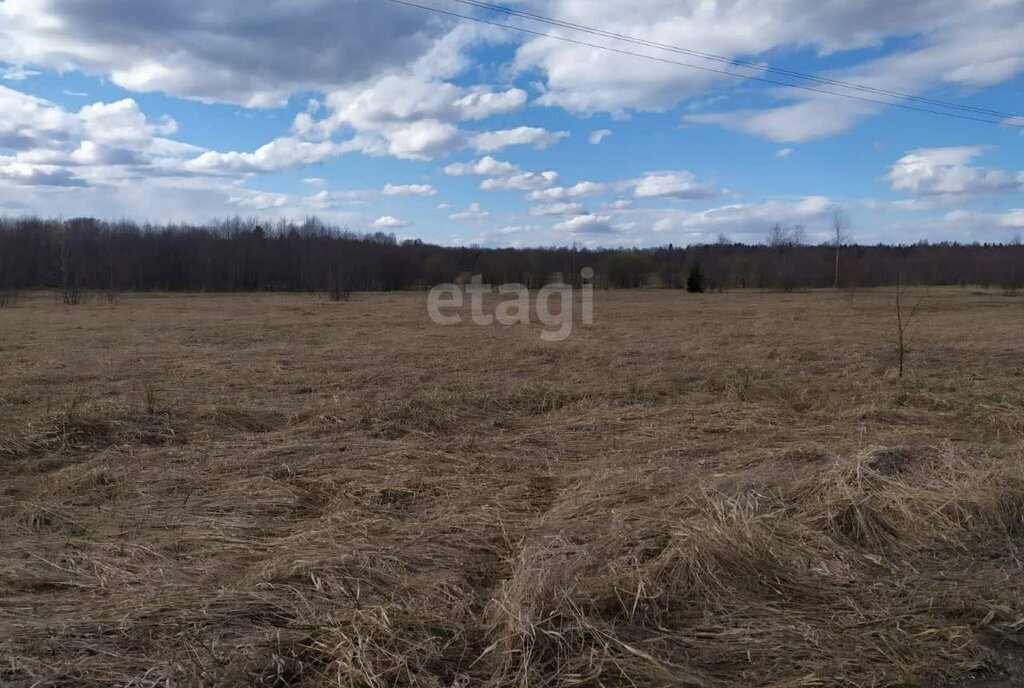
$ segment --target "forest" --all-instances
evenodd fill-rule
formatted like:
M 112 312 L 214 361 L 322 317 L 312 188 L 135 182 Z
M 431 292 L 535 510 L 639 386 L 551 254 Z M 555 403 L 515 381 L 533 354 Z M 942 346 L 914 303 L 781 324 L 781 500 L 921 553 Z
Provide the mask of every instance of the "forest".
M 691 291 L 746 289 L 794 290 L 836 287 L 851 289 L 903 283 L 921 285 L 970 285 L 1001 288 L 1016 294 L 1024 267 L 1024 248 L 1018 239 L 1009 244 L 918 243 L 910 245 L 809 244 L 801 227 L 766 227 L 763 245 L 735 244 L 723 236 L 714 244 L 644 248 L 591 248 L 578 245 L 528 248 L 446 247 L 415 240 L 398 241 L 392 233 L 363 234 L 328 225 L 313 217 L 299 223 L 282 221 L 272 224 L 237 218 L 204 225 L 147 225 L 82 218 L 65 220 L 0 219 L 0 290 L 6 293 L 45 288 L 63 289 L 66 301 L 76 302 L 80 293 L 99 291 L 241 292 L 246 291 L 323 292 L 339 297 L 358 291 L 403 291 L 423 289 L 479 274 L 489 284 L 520 283 L 535 289 L 555 279 L 578 284 L 583 267 L 595 269 L 597 286 L 608 288 L 687 288 Z

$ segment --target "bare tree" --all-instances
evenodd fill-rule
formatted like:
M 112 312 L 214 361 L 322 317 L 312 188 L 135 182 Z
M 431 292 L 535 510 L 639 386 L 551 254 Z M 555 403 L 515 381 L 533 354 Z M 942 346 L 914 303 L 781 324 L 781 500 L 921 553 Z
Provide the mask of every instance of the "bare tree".
M 1014 252 L 1014 254 L 1011 259 L 1009 282 L 1005 291 L 1008 296 L 1017 296 L 1019 287 L 1018 283 L 1017 264 L 1017 257 L 1019 250 Z M 1021 233 L 1017 233 L 1012 239 L 1009 244 L 1012 249 L 1019 249 L 1022 244 Z
M 770 230 L 767 241 L 769 246 L 774 247 L 780 250 L 804 245 L 806 242 L 806 230 L 803 225 L 797 224 L 787 228 L 777 222 Z
M 63 302 L 66 305 L 81 305 L 85 299 L 77 262 L 78 258 L 73 247 L 73 240 L 68 231 L 61 232 L 59 263 Z
M 793 255 L 795 249 L 805 244 L 806 240 L 806 231 L 803 225 L 798 224 L 788 228 L 776 223 L 769 232 L 768 239 L 768 244 L 775 249 L 779 257 L 777 283 L 784 291 L 791 291 L 797 287 L 796 264 L 798 256 Z
M 801 224 L 795 224 L 790 230 L 790 234 L 789 245 L 794 247 L 806 244 L 807 238 L 806 228 Z
M 108 277 L 108 285 L 105 294 L 108 304 L 115 305 L 119 302 L 119 289 L 115 277 L 115 273 L 114 258 L 112 249 L 108 247 L 107 257 Z
M 834 289 L 839 289 L 840 283 L 840 256 L 841 248 L 850 241 L 851 237 L 849 217 L 845 211 L 837 206 L 832 209 L 831 217 L 833 234 L 832 239 L 835 250 L 835 266 Z
M 907 349 L 907 336 L 909 329 L 917 314 L 923 299 L 922 294 L 912 306 L 906 304 L 907 292 L 902 279 L 902 274 L 898 274 L 894 302 L 894 311 L 897 327 L 895 341 L 898 359 L 898 371 L 899 379 L 903 379 Z

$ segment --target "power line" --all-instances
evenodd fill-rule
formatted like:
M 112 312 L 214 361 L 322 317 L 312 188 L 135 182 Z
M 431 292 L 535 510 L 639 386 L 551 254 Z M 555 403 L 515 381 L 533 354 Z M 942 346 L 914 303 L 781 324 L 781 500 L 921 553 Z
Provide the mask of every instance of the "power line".
M 541 37 L 581 46 L 604 50 L 611 52 L 699 70 L 779 86 L 839 97 L 872 104 L 902 108 L 908 110 L 944 116 L 957 119 L 1017 128 L 1024 128 L 1024 123 L 1004 122 L 961 114 L 936 110 L 900 103 L 881 100 L 804 85 L 791 83 L 750 75 L 654 56 L 614 47 L 547 33 L 526 28 L 420 4 L 406 0 L 387 0 L 393 3 L 448 16 L 502 28 L 534 36 Z
M 738 67 L 750 68 L 794 78 L 865 92 L 947 108 L 1010 119 L 1020 117 L 1020 115 L 981 108 L 888 90 L 857 83 L 800 72 L 689 49 L 586 26 L 479 0 L 450 0 L 462 4 L 539 22 L 572 30 L 662 50 L 683 54 Z

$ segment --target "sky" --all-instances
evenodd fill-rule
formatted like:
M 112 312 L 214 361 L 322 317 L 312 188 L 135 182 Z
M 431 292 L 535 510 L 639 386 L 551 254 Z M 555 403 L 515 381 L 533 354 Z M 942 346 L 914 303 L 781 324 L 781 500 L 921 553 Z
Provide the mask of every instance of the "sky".
M 848 217 L 852 239 L 859 242 L 1013 241 L 1024 226 L 1024 0 L 517 0 L 508 6 L 567 22 L 754 64 L 740 67 L 481 10 L 452 0 L 415 0 L 420 5 L 601 46 L 581 45 L 383 0 L 0 0 L 0 215 L 85 216 L 146 222 L 203 222 L 233 216 L 299 220 L 311 216 L 361 232 L 382 231 L 439 244 L 642 246 L 730 241 L 763 242 L 773 223 L 803 224 L 811 241 L 827 241 L 835 208 Z M 985 124 L 731 76 L 707 68 L 793 83 L 765 66 L 1001 113 Z

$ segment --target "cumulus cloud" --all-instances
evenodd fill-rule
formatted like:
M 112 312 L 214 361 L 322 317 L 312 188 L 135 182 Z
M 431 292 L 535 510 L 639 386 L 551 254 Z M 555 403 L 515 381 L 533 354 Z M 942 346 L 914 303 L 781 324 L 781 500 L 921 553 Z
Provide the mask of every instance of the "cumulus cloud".
M 381 192 L 386 196 L 435 196 L 437 192 L 433 185 L 425 184 L 396 185 L 388 183 Z
M 19 150 L 35 148 L 53 148 L 65 145 L 69 139 L 80 136 L 82 122 L 75 115 L 48 101 L 0 85 L 0 111 L 3 115 L 0 119 L 0 148 Z
M 177 122 L 166 116 L 158 124 L 150 123 L 133 99 L 125 99 L 112 103 L 97 103 L 83 107 L 78 115 L 83 122 L 87 138 L 101 145 L 128 148 L 140 148 L 149 144 L 155 136 L 170 136 L 177 132 Z
M 288 205 L 289 197 L 285 194 L 269 192 L 263 192 L 247 191 L 242 193 L 229 197 L 229 203 L 241 207 L 262 211 L 282 208 Z
M 584 209 L 583 205 L 579 203 L 553 203 L 551 204 L 536 206 L 530 208 L 530 215 L 535 216 L 549 216 L 578 215 L 582 214 Z
M 968 164 L 984 152 L 981 147 L 948 147 L 919 149 L 911 151 L 895 162 L 887 176 L 894 190 L 910 191 L 920 195 L 945 195 L 986 194 L 1020 190 L 1024 190 L 1024 173 L 1012 174 L 1002 171 L 973 166 Z
M 135 151 L 104 146 L 91 141 L 83 141 L 70 157 L 75 164 L 83 166 L 138 165 L 144 164 L 145 160 L 144 156 Z
M 585 214 L 573 217 L 555 225 L 556 230 L 567 232 L 571 234 L 612 234 L 616 232 L 615 228 L 610 222 L 612 218 L 606 215 Z
M 595 145 L 601 144 L 603 140 L 612 134 L 612 131 L 608 129 L 601 129 L 591 133 L 588 140 L 590 144 Z
M 478 134 L 472 138 L 472 146 L 479 152 L 495 152 L 514 145 L 529 145 L 536 149 L 542 149 L 552 146 L 562 139 L 569 136 L 569 132 L 564 131 L 552 132 L 542 128 L 522 126 L 512 129 L 495 131 Z
M 463 163 L 453 163 L 445 167 L 443 171 L 450 176 L 481 176 L 488 177 L 480 185 L 481 189 L 487 191 L 504 191 L 508 190 L 535 191 L 549 188 L 557 184 L 559 180 L 558 172 L 546 171 L 538 173 L 525 171 L 515 165 L 486 156 L 475 162 Z
M 20 162 L 4 162 L 5 158 L 0 158 L 0 180 L 8 181 L 17 186 L 42 187 L 54 186 L 59 187 L 80 187 L 86 185 L 84 181 L 71 173 L 68 169 L 51 165 L 39 165 Z
M 207 151 L 185 164 L 185 169 L 195 172 L 221 175 L 262 173 L 283 170 L 291 167 L 322 162 L 351 149 L 347 145 L 330 141 L 310 142 L 291 137 L 282 137 L 262 146 L 253 152 L 226 152 Z
M 794 151 L 794 148 L 783 148 L 776 151 L 775 156 L 778 158 L 787 158 L 791 156 Z
M 480 220 L 488 218 L 490 216 L 489 212 L 484 210 L 479 203 L 472 203 L 465 211 L 454 213 L 449 215 L 450 219 L 463 221 Z
M 698 200 L 712 198 L 719 195 L 720 191 L 714 186 L 697 182 L 695 175 L 687 171 L 648 172 L 642 177 L 634 181 L 634 195 L 641 199 L 659 198 L 683 200 Z
M 481 190 L 492 191 L 512 190 L 533 191 L 540 189 L 545 189 L 558 182 L 559 176 L 557 172 L 551 171 L 545 171 L 540 173 L 528 172 L 523 172 L 511 175 L 486 179 L 480 185 Z
M 162 176 L 183 172 L 182 161 L 203 152 L 201 148 L 165 138 L 177 132 L 177 124 L 168 117 L 150 120 L 132 98 L 112 103 L 92 103 L 75 112 L 49 101 L 5 87 L 0 86 L 0 110 L 5 114 L 0 120 L 0 147 L 13 151 L 15 156 L 0 157 L 0 181 L 26 186 L 55 186 L 72 187 L 119 183 L 146 174 Z
M 487 156 L 475 162 L 467 163 L 458 162 L 447 165 L 443 171 L 447 176 L 472 176 L 470 175 L 494 177 L 510 176 L 519 172 L 519 168 L 511 163 L 499 161 L 492 157 Z
M 411 223 L 392 216 L 382 216 L 373 223 L 373 226 L 378 229 L 392 229 L 403 228 L 411 226 Z
M 527 200 L 534 201 L 563 201 L 591 196 L 603 193 L 607 188 L 605 184 L 597 183 L 589 181 L 584 181 L 570 187 L 566 187 L 558 186 L 534 191 L 527 195 Z
M 522 108 L 526 102 L 526 93 L 518 88 L 497 91 L 485 86 L 465 88 L 414 72 L 392 75 L 345 89 L 333 91 L 325 99 L 332 113 L 317 121 L 311 113 L 299 113 L 292 128 L 295 135 L 308 140 L 326 139 L 340 132 L 349 131 L 353 134 L 347 147 L 372 155 L 389 155 L 403 159 L 424 160 L 446 155 L 471 144 L 479 149 L 498 150 L 504 132 L 473 136 L 456 126 L 461 122 L 479 120 Z

